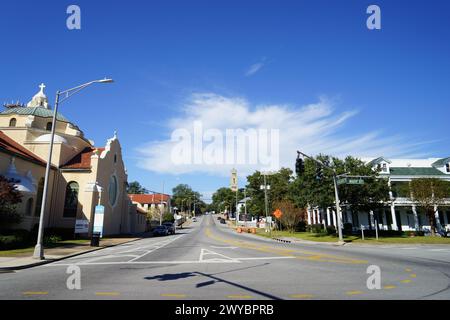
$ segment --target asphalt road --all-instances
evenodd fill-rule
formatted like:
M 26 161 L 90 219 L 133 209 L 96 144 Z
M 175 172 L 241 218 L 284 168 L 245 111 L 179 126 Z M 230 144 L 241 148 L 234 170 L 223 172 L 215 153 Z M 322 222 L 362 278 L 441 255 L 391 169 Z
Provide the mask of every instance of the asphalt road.
M 176 235 L 158 238 L 149 238 L 46 265 L 16 272 L 0 274 L 0 299 L 160 299 L 201 300 L 205 299 L 222 300 L 293 299 L 450 299 L 450 246 L 351 246 L 284 244 L 255 236 L 237 234 L 218 222 L 214 216 L 206 216 L 186 229 L 178 230 Z M 367 286 L 367 268 L 374 265 L 381 269 L 381 289 L 369 290 Z M 76 265 L 80 271 L 81 289 L 70 290 L 67 285 L 68 269 Z

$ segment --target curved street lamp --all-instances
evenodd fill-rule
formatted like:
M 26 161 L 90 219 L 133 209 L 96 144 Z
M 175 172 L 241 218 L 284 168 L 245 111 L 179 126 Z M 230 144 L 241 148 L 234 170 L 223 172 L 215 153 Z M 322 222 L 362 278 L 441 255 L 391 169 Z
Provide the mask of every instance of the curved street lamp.
M 49 178 L 53 149 L 57 118 L 57 114 L 58 106 L 65 101 L 80 91 L 91 85 L 98 83 L 111 83 L 115 82 L 111 79 L 106 78 L 101 80 L 95 80 L 70 89 L 63 91 L 57 91 L 53 117 L 49 153 L 47 162 L 44 182 L 44 186 L 41 210 L 40 214 L 38 234 L 37 243 L 35 247 L 33 258 L 37 259 L 42 260 L 44 259 L 43 236 L 44 214 L 46 209 Z

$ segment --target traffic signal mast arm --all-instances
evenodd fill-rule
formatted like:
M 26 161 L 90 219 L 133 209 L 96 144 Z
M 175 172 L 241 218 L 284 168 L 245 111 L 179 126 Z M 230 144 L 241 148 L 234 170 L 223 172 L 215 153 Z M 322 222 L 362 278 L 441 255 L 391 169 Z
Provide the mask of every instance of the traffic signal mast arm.
M 335 169 L 330 167 L 326 165 L 320 161 L 297 150 L 298 156 L 302 156 L 307 158 L 315 162 L 321 166 L 330 170 L 333 172 L 333 181 L 335 192 L 335 199 L 336 209 L 338 221 L 338 226 L 337 226 L 339 237 L 339 243 L 343 244 L 344 243 L 343 239 L 342 226 L 342 217 L 340 208 L 340 204 L 338 186 L 337 178 L 338 178 L 337 174 Z M 346 174 L 342 175 L 340 176 L 345 176 Z

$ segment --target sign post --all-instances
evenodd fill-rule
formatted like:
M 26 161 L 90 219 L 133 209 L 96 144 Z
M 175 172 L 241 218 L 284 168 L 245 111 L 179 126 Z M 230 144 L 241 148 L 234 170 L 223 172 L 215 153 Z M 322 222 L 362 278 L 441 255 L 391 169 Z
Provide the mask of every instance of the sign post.
M 99 234 L 100 238 L 103 236 L 103 231 L 104 215 L 105 207 L 101 205 L 99 205 L 95 207 L 94 220 L 93 234 Z

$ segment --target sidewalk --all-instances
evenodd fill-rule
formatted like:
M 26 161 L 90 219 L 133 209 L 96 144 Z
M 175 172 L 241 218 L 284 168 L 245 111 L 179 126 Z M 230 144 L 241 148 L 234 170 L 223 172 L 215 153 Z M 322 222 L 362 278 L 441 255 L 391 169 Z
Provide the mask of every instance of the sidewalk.
M 39 260 L 33 259 L 32 254 L 20 254 L 10 257 L 0 257 L 0 272 L 19 270 L 33 267 L 69 258 L 90 252 L 104 249 L 105 248 L 111 247 L 139 240 L 146 236 L 145 234 L 139 237 L 108 238 L 100 240 L 100 247 L 91 247 L 89 242 L 82 244 L 73 244 L 63 245 L 60 247 L 45 249 L 45 260 Z

